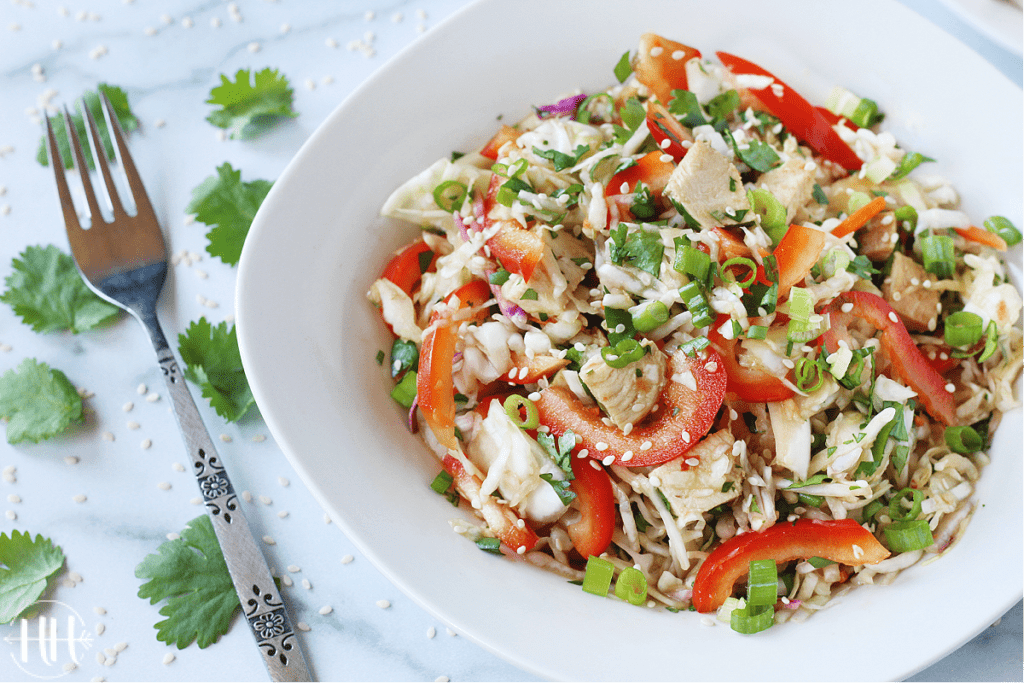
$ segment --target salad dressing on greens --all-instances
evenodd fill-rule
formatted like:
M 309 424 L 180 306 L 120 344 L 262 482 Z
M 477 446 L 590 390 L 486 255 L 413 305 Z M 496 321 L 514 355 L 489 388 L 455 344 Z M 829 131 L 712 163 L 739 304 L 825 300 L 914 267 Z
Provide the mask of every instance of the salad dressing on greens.
M 721 51 L 714 58 L 651 33 L 613 68 L 619 83 L 602 92 L 572 94 L 512 125 L 502 125 L 480 150 L 439 160 L 394 191 L 381 213 L 419 225 L 422 235 L 394 255 L 368 293 L 396 340 L 390 357 L 395 397 L 442 464 L 431 488 L 474 513 L 452 521 L 452 527 L 482 547 L 556 572 L 594 594 L 677 610 L 713 612 L 744 634 L 807 616 L 854 585 L 891 582 L 901 570 L 947 550 L 965 529 L 975 505 L 972 496 L 1001 414 L 1018 404 L 1012 388 L 1022 366 L 1021 298 L 1000 256 L 1022 238 L 1006 217 L 979 220 L 960 211 L 958 194 L 943 178 L 927 174 L 927 151 L 906 150 L 884 128 L 884 107 L 840 86 L 818 107 L 760 65 Z

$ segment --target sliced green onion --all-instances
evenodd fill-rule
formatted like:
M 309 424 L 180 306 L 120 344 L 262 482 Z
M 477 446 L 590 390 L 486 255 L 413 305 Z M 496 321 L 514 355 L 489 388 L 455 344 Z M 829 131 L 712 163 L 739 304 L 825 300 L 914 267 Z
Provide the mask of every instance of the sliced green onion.
M 776 246 L 788 230 L 786 219 L 787 213 L 786 209 L 772 193 L 766 189 L 759 188 L 748 190 L 747 197 L 752 210 L 760 217 L 760 224 Z
M 978 362 L 984 362 L 990 358 L 994 353 L 998 346 L 997 326 L 994 320 L 991 320 L 985 331 L 986 342 L 982 352 L 978 358 Z
M 808 507 L 817 508 L 821 507 L 826 502 L 823 496 L 802 493 L 798 493 L 797 495 L 800 503 Z
M 924 267 L 926 271 L 943 278 L 951 277 L 955 270 L 955 256 L 953 239 L 946 235 L 929 235 L 919 239 L 922 253 Z
M 634 339 L 622 339 L 614 346 L 608 346 L 602 347 L 601 352 L 602 358 L 610 367 L 619 369 L 639 360 L 646 354 L 646 348 Z
M 638 332 L 645 333 L 655 329 L 668 321 L 669 317 L 669 309 L 662 301 L 654 301 L 647 306 L 640 312 L 633 314 L 633 323 L 634 327 Z
M 442 470 L 434 479 L 430 484 L 430 488 L 437 493 L 442 495 L 446 493 L 454 481 L 452 476 L 446 471 Z
M 808 562 L 815 568 L 822 568 L 834 564 L 836 564 L 835 561 L 830 560 L 820 557 L 812 557 L 808 558 Z
M 823 265 L 822 269 L 825 277 L 829 278 L 837 274 L 846 270 L 851 261 L 849 255 L 844 251 L 840 249 L 833 249 L 828 252 L 823 260 Z
M 758 606 L 746 605 L 741 608 L 733 609 L 730 615 L 730 627 L 736 632 L 747 635 L 756 633 L 766 630 L 774 624 L 774 610 L 772 606 Z
M 691 313 L 693 328 L 701 328 L 709 325 L 714 321 L 709 304 L 703 292 L 695 282 L 691 282 L 678 290 L 683 303 Z
M 873 198 L 865 192 L 855 192 L 849 196 L 847 208 L 847 213 L 851 214 L 870 203 Z
M 587 97 L 578 105 L 576 113 L 576 120 L 581 123 L 586 124 L 590 123 L 592 115 L 589 109 L 589 106 L 600 99 L 608 99 L 609 107 L 614 108 L 614 101 L 610 94 L 603 92 L 599 92 Z
M 767 326 L 755 325 L 750 325 L 745 336 L 749 339 L 759 339 L 761 340 L 766 339 L 768 328 Z
M 797 388 L 804 392 L 809 393 L 819 390 L 824 383 L 826 370 L 816 361 L 806 357 L 801 357 L 795 361 L 794 371 Z
M 390 395 L 397 402 L 406 408 L 411 408 L 416 397 L 417 387 L 417 373 L 409 370 L 395 386 Z
M 928 522 L 924 520 L 895 522 L 885 527 L 884 531 L 889 548 L 896 552 L 907 552 L 924 549 L 932 545 L 934 541 Z
M 861 522 L 865 523 L 873 519 L 877 513 L 883 509 L 884 507 L 883 503 L 876 498 L 864 507 L 861 512 Z
M 1014 225 L 1010 220 L 1002 216 L 991 216 L 984 221 L 984 228 L 1000 236 L 1008 246 L 1014 246 L 1022 241 L 1022 234 Z
M 735 280 L 742 289 L 748 287 L 755 281 L 757 273 L 757 267 L 755 262 L 751 259 L 744 257 L 734 257 L 723 263 L 720 270 L 722 275 L 723 280 L 729 281 L 735 278 L 727 269 L 731 267 L 744 267 L 749 269 L 749 277 L 743 281 Z
M 961 310 L 950 315 L 944 320 L 944 339 L 948 345 L 957 347 L 972 346 L 978 342 L 984 334 L 982 318 L 975 313 Z
M 967 454 L 974 453 L 982 449 L 985 446 L 983 440 L 976 430 L 969 426 L 952 426 L 946 428 L 944 436 L 947 445 L 954 451 L 961 454 Z
M 790 290 L 789 299 L 789 316 L 791 320 L 797 320 L 803 322 L 807 322 L 813 311 L 814 300 L 810 292 L 806 288 L 793 286 Z
M 896 171 L 891 175 L 890 180 L 898 180 L 903 178 L 907 175 L 923 162 L 932 162 L 936 160 L 917 152 L 907 152 L 904 156 L 897 167 Z
M 615 588 L 615 593 L 616 597 L 625 600 L 631 604 L 636 605 L 641 605 L 646 601 L 648 586 L 647 581 L 643 573 L 639 570 L 633 567 L 627 567 L 621 571 L 616 581 Z
M 513 178 L 517 178 L 527 170 L 529 165 L 528 161 L 524 158 L 520 158 L 507 167 L 507 177 L 511 179 Z
M 880 120 L 877 104 L 874 100 L 862 97 L 849 117 L 850 121 L 860 127 L 865 128 L 871 127 Z
M 536 429 L 539 424 L 539 415 L 538 410 L 534 402 L 524 397 L 517 394 L 512 394 L 505 399 L 503 406 L 506 413 L 510 420 L 518 427 L 525 430 Z M 520 408 L 524 408 L 526 412 L 526 419 L 521 419 L 520 414 Z
M 599 557 L 591 555 L 588 559 L 582 585 L 582 590 L 589 593 L 602 596 L 606 596 L 610 587 L 614 572 L 614 565 L 609 561 Z
M 753 560 L 749 562 L 749 571 L 747 587 L 747 606 L 773 606 L 777 600 L 778 575 L 775 560 L 771 559 L 763 560 Z
M 488 537 L 479 537 L 475 542 L 478 547 L 482 550 L 494 554 L 501 554 L 500 547 L 500 541 L 498 538 Z
M 468 189 L 465 184 L 454 180 L 449 180 L 441 183 L 434 189 L 433 196 L 435 203 L 442 209 L 449 212 L 454 211 L 460 208 L 464 202 L 468 194 Z
M 894 210 L 894 217 L 899 227 L 905 224 L 908 231 L 913 232 L 916 228 L 918 218 L 918 214 L 915 208 L 909 205 L 905 205 Z
M 922 509 L 921 503 L 923 495 L 919 490 L 907 487 L 896 493 L 890 501 L 889 506 L 889 516 L 894 522 L 911 521 L 916 520 L 921 513 Z M 903 500 L 909 496 L 911 499 L 911 507 L 907 511 L 903 505 Z
M 692 279 L 703 282 L 707 280 L 711 263 L 709 255 L 692 246 L 685 246 L 676 249 L 673 267 L 676 271 L 688 276 Z

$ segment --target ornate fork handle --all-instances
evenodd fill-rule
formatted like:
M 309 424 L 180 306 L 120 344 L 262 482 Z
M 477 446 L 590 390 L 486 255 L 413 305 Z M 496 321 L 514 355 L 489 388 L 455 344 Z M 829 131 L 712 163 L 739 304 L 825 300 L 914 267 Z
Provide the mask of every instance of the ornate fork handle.
M 206 506 L 242 607 L 244 616 L 261 652 L 272 681 L 308 681 L 312 679 L 284 606 L 265 560 L 239 507 L 238 499 L 204 424 L 154 312 L 135 309 L 136 315 L 146 328 L 153 343 L 169 392 L 176 417 Z

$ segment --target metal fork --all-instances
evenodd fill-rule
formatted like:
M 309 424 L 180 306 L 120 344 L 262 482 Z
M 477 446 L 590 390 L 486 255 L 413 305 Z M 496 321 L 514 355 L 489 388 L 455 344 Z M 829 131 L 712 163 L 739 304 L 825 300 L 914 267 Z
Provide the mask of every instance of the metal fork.
M 90 229 L 82 229 L 75 209 L 49 116 L 46 121 L 50 163 L 54 170 L 69 241 L 75 261 L 90 288 L 103 298 L 132 313 L 143 325 L 150 336 L 171 397 L 173 407 L 197 480 L 245 616 L 273 681 L 301 681 L 312 680 L 274 579 L 239 507 L 237 498 L 158 321 L 155 307 L 168 271 L 166 249 L 157 219 L 129 152 L 113 108 L 106 96 L 101 93 L 105 116 L 137 213 L 129 216 L 119 198 L 95 121 L 84 101 L 81 105 L 91 137 L 93 156 L 102 175 L 114 216 L 110 223 L 103 219 L 77 133 L 65 106 L 65 124 L 91 217 Z

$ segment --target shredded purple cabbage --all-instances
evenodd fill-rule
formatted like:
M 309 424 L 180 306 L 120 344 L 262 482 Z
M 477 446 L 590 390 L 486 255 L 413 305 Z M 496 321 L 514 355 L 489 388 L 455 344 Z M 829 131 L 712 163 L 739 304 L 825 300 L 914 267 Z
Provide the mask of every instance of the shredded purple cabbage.
M 580 94 L 565 98 L 552 105 L 548 105 L 537 107 L 537 111 L 556 116 L 568 114 L 571 119 L 575 119 L 576 110 L 581 102 L 588 97 L 584 94 Z

